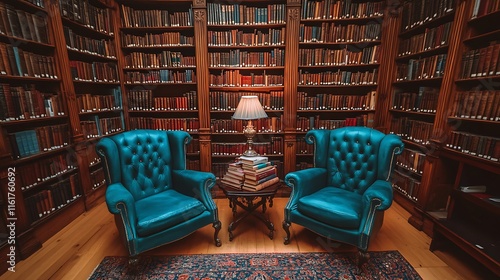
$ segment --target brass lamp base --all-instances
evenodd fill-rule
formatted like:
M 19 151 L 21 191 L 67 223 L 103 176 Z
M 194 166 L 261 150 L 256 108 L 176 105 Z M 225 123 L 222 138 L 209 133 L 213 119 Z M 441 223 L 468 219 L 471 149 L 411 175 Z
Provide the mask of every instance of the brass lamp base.
M 247 125 L 243 131 L 243 133 L 247 139 L 248 148 L 242 155 L 251 157 L 260 155 L 256 152 L 256 151 L 252 149 L 253 140 L 252 140 L 255 135 L 256 135 L 256 131 L 252 123 L 252 120 L 248 120 L 248 121 Z

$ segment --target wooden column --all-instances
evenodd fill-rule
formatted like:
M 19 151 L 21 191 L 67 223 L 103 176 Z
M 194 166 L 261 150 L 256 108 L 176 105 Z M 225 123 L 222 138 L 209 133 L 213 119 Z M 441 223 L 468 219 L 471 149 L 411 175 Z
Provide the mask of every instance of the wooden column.
M 395 0 L 397 1 L 387 1 L 387 8 L 384 13 L 384 18 L 382 24 L 382 37 L 378 83 L 374 128 L 386 133 L 390 131 L 391 115 L 389 111 L 391 104 L 390 98 L 392 91 L 392 84 L 396 79 L 396 65 L 395 60 L 399 44 L 398 35 L 400 31 L 401 19 L 399 16 L 402 6 L 402 1 Z
M 301 0 L 287 0 L 287 11 L 285 47 L 285 54 L 284 85 L 284 106 L 283 123 L 285 135 L 284 142 L 284 175 L 295 170 L 296 160 L 296 124 L 297 102 L 298 68 L 299 44 L 300 10 L 301 4 Z
M 207 17 L 206 0 L 193 0 L 194 25 L 195 47 L 197 84 L 198 106 L 199 118 L 200 126 L 199 131 L 200 153 L 200 167 L 202 171 L 211 171 L 211 150 L 210 127 L 210 102 L 209 89 L 208 52 L 207 29 Z
M 456 7 L 454 19 L 449 37 L 449 44 L 444 73 L 438 99 L 438 104 L 433 129 L 431 139 L 434 142 L 440 145 L 446 142 L 449 135 L 449 129 L 447 121 L 452 108 L 454 92 L 456 90 L 455 81 L 459 75 L 462 57 L 462 41 L 467 21 L 466 16 L 466 7 L 467 1 L 463 0 L 460 0 Z

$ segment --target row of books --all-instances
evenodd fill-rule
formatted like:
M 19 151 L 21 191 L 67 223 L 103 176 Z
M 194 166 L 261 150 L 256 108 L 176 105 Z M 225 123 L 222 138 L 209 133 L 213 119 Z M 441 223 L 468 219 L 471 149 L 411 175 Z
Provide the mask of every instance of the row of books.
M 83 113 L 96 112 L 108 111 L 113 110 L 118 110 L 122 108 L 122 104 L 120 91 L 119 89 L 113 90 L 113 94 L 110 95 L 106 94 L 107 95 L 84 94 L 77 95 L 77 105 L 79 112 Z
M 489 76 L 500 75 L 500 43 L 496 43 L 483 48 L 477 49 L 473 49 L 465 52 L 462 57 L 462 70 L 460 76 L 463 79 Z
M 402 173 L 398 170 L 394 170 L 392 181 L 393 183 L 393 187 L 410 199 L 415 202 L 419 201 L 418 200 L 419 193 L 421 189 L 421 181 L 414 178 L 408 176 Z
M 434 49 L 440 47 L 448 45 L 452 22 L 448 22 L 434 28 L 426 28 L 424 32 L 413 36 L 407 39 L 401 40 L 398 51 L 398 56 L 404 56 L 418 53 Z
M 210 124 L 211 132 L 216 133 L 241 133 L 247 123 L 247 120 L 225 119 L 211 119 Z M 253 123 L 255 130 L 259 133 L 267 133 L 265 132 L 277 133 L 281 132 L 283 126 L 281 117 L 268 117 L 270 118 L 254 120 Z
M 283 110 L 284 106 L 284 92 L 272 90 L 268 92 L 230 92 L 210 91 L 210 106 L 211 110 L 216 111 L 232 111 L 236 109 L 242 96 L 250 95 L 257 96 L 262 106 L 265 110 Z
M 391 121 L 391 132 L 399 136 L 404 139 L 417 143 L 417 144 L 426 145 L 430 143 L 429 140 L 430 139 L 433 127 L 433 123 L 415 120 L 410 119 L 406 117 L 401 117 L 399 118 L 393 118 Z
M 119 80 L 116 63 L 96 62 L 89 63 L 82 61 L 70 61 L 70 70 L 73 80 L 77 81 L 98 82 L 108 82 L 115 83 L 119 82 Z
M 284 82 L 284 76 L 282 75 L 266 74 L 265 69 L 263 74 L 254 74 L 256 73 L 244 74 L 240 73 L 240 70 L 222 70 L 220 74 L 209 74 L 209 86 L 235 87 L 234 86 L 240 87 L 250 86 L 248 87 L 273 86 L 283 86 Z
M 189 154 L 199 154 L 200 152 L 200 143 L 198 138 L 193 138 L 190 143 L 186 146 L 186 153 Z M 199 168 L 198 166 L 198 169 L 193 169 L 195 170 L 199 170 Z M 199 165 L 199 161 L 198 160 L 198 165 Z
M 277 172 L 277 168 L 269 162 L 268 157 L 262 156 L 246 157 L 248 156 L 240 156 L 237 162 L 228 164 L 228 169 L 221 181 L 224 185 L 235 189 L 242 190 L 257 191 L 268 187 L 280 181 Z
M 402 15 L 401 30 L 404 31 L 412 29 L 425 23 L 441 17 L 454 11 L 456 3 L 456 0 L 418 0 L 412 1 L 404 2 L 402 10 L 403 11 Z
M 47 18 L 40 13 L 33 14 L 20 9 L 17 9 L 11 5 L 1 2 L 0 5 L 0 34 L 6 35 L 31 41 L 34 41 L 46 44 L 51 44 L 48 34 L 47 26 Z
M 80 121 L 81 127 L 82 125 L 83 135 L 88 139 L 103 136 L 122 131 L 123 129 L 123 121 L 121 117 L 100 118 L 95 115 L 93 120 L 88 120 Z
M 261 7 L 254 7 L 241 4 L 229 4 L 207 3 L 207 13 L 208 17 L 207 21 L 208 25 L 237 25 L 260 24 L 286 24 L 286 14 L 287 10 L 285 4 L 272 4 L 264 5 Z
M 284 66 L 285 62 L 285 50 L 283 49 L 276 48 L 260 52 L 256 52 L 240 50 L 231 50 L 228 52 L 209 52 L 209 67 L 265 67 Z
M 301 19 L 340 19 L 373 17 L 382 15 L 384 7 L 382 1 L 376 2 L 356 2 L 349 0 L 345 1 L 335 0 L 305 0 L 302 2 L 301 13 Z
M 92 188 L 92 189 L 96 189 L 102 186 L 106 183 L 105 178 L 104 171 L 102 167 L 90 172 L 90 180 Z
M 25 157 L 43 152 L 58 149 L 66 146 L 70 143 L 69 131 L 69 127 L 66 123 L 61 125 L 44 126 L 33 129 L 21 131 L 7 134 L 12 148 L 12 156 L 16 159 Z
M 16 167 L 18 173 L 23 175 L 18 177 L 20 177 L 20 185 L 22 191 L 28 190 L 41 184 L 48 180 L 55 178 L 63 174 L 71 171 L 77 168 L 74 164 L 76 162 L 71 162 L 69 155 L 70 154 L 64 153 L 62 154 L 54 155 L 49 157 L 40 159 L 36 161 L 23 165 Z
M 267 46 L 265 45 L 276 46 L 284 45 L 286 33 L 285 32 L 285 27 L 280 28 L 270 28 L 266 30 L 258 29 L 253 29 L 252 31 L 233 29 L 225 31 L 215 30 L 208 30 L 207 36 L 208 46 Z
M 81 196 L 80 183 L 79 184 L 78 174 L 72 174 L 70 177 L 51 185 L 46 189 L 26 198 L 25 203 L 28 215 L 31 222 L 34 222 L 67 205 Z
M 439 95 L 439 88 L 431 87 L 419 87 L 417 92 L 394 92 L 393 98 L 392 109 L 400 110 L 405 111 L 422 112 L 427 113 L 435 113 L 437 108 L 437 103 Z
M 298 92 L 298 96 L 297 100 L 298 110 L 368 110 L 375 110 L 376 100 L 376 91 L 372 91 L 364 95 L 345 95 L 323 94 L 317 94 L 313 96 L 308 96 L 308 93 L 304 92 Z
M 304 24 L 300 24 L 299 29 L 299 43 L 355 43 L 368 42 L 380 40 L 381 26 L 379 23 L 370 23 L 361 25 L 353 24 L 339 24 L 331 22 L 324 22 L 319 26 L 313 26 Z
M 468 118 L 481 120 L 500 121 L 500 90 L 486 90 L 480 91 L 474 90 L 472 91 L 461 91 L 456 93 L 450 116 L 464 118 Z
M 491 0 L 475 0 L 472 12 L 471 19 L 472 19 L 500 10 L 500 3 L 499 1 Z
M 43 93 L 36 89 L 34 85 L 16 86 L 11 86 L 10 84 L 0 83 L 0 121 L 10 121 L 46 117 L 60 116 L 65 115 L 63 99 L 61 95 L 52 93 Z
M 196 91 L 191 91 L 183 93 L 182 96 L 174 97 L 153 97 L 153 90 L 130 90 L 128 96 L 128 102 L 129 110 L 160 111 L 174 111 L 197 110 L 197 104 L 198 100 Z
M 95 148 L 96 141 L 87 141 L 86 143 L 87 147 L 85 150 L 86 156 L 88 160 L 89 164 L 89 168 L 95 165 L 98 165 L 101 161 L 100 157 L 99 157 Z
M 147 68 L 176 67 L 196 67 L 196 61 L 195 56 L 185 56 L 182 52 L 176 51 L 163 51 L 159 53 L 153 53 L 133 52 L 124 56 L 126 68 Z
M 418 151 L 406 148 L 405 148 L 397 159 L 396 164 L 404 168 L 405 169 L 409 170 L 418 174 L 423 174 L 424 165 L 426 154 Z
M 140 35 L 121 33 L 121 41 L 122 47 L 146 47 L 169 46 L 194 46 L 194 36 L 181 34 L 180 32 L 164 32 L 159 34 L 155 33 L 147 33 L 143 35 Z
M 407 64 L 397 64 L 397 74 L 396 81 L 406 81 L 427 79 L 438 78 L 444 75 L 447 54 L 441 54 L 432 56 L 419 59 L 410 59 Z
M 92 29 L 109 35 L 113 35 L 114 31 L 112 19 L 112 12 L 110 9 L 97 7 L 92 4 L 92 0 L 59 0 L 59 5 L 61 12 L 62 16 L 71 20 L 79 23 L 87 27 Z
M 463 153 L 497 162 L 500 161 L 500 138 L 490 137 L 482 135 L 478 135 L 466 132 L 458 131 L 452 131 L 448 140 L 445 147 L 459 151 Z
M 120 5 L 121 17 L 123 26 L 128 28 L 131 27 L 160 27 L 183 26 L 193 26 L 193 13 L 191 7 L 187 12 L 173 11 L 164 10 L 156 9 L 148 10 L 136 9 L 124 5 Z
M 146 72 L 136 71 L 127 71 L 125 74 L 125 83 L 130 84 L 140 84 L 149 83 L 153 84 L 162 83 L 196 83 L 196 72 L 193 70 L 187 69 L 182 71 L 176 70 L 150 70 Z
M 362 126 L 373 127 L 373 114 L 365 114 L 354 117 L 351 117 L 343 119 L 338 120 L 332 119 L 321 119 L 320 115 L 306 117 L 304 116 L 298 116 L 296 123 L 296 130 L 304 132 L 315 129 L 329 129 L 329 130 L 343 127 L 352 126 Z
M 296 146 L 296 154 L 301 154 L 312 155 L 314 152 L 314 146 L 307 143 L 304 136 L 297 136 L 296 139 L 295 148 Z
M 54 57 L 37 54 L 31 52 L 25 51 L 21 48 L 15 47 L 9 44 L 0 43 L 0 51 L 1 55 L 0 66 L 0 74 L 27 77 L 58 79 L 58 77 L 55 68 L 55 62 Z
M 352 51 L 347 48 L 337 49 L 330 49 L 326 48 L 318 49 L 299 49 L 299 66 L 331 66 L 354 65 L 361 65 L 374 64 L 379 62 L 380 52 L 381 48 L 379 44 L 371 47 L 366 47 L 359 51 Z
M 329 71 L 317 73 L 308 73 L 310 72 L 302 69 L 299 70 L 299 85 L 350 85 L 373 85 L 377 83 L 378 77 L 378 70 L 376 68 L 370 71 L 369 70 L 362 72 L 360 71 L 356 72 L 346 71 L 342 71 L 339 69 L 336 71 Z
M 271 142 L 253 142 L 252 147 L 258 154 L 265 155 L 283 155 L 283 137 L 271 137 Z M 222 155 L 226 156 L 233 155 L 240 155 L 248 148 L 248 144 L 246 143 L 211 143 L 211 147 L 212 155 Z
M 164 118 L 142 117 L 130 117 L 130 125 L 131 129 L 145 129 L 168 130 L 181 130 L 191 132 L 197 132 L 199 129 L 199 118 Z
M 64 34 L 67 48 L 75 51 L 82 52 L 113 59 L 116 58 L 116 52 L 112 41 L 105 39 L 96 39 L 82 36 L 75 32 L 70 28 L 64 25 L 63 30 Z

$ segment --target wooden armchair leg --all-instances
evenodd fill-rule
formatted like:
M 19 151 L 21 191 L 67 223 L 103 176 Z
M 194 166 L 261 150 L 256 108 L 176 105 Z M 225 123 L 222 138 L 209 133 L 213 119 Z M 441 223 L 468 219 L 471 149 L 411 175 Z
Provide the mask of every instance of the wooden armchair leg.
M 218 239 L 218 235 L 221 229 L 221 222 L 219 221 L 217 221 L 213 223 L 213 226 L 215 230 L 214 237 L 215 244 L 218 248 L 219 247 L 221 246 L 221 242 L 219 238 Z
M 369 258 L 369 253 L 363 250 L 358 250 L 358 258 L 357 263 L 358 271 L 360 271 L 363 264 L 367 262 Z
M 284 239 L 284 244 L 287 245 L 290 243 L 290 232 L 289 227 L 292 225 L 288 222 L 286 221 L 283 221 L 282 226 L 286 233 L 286 237 Z

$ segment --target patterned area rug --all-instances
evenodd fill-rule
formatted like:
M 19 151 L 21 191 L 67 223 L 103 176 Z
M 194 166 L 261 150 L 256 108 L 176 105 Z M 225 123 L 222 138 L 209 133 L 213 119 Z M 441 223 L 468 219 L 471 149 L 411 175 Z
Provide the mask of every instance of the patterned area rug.
M 212 279 L 235 279 L 239 280 L 246 279 L 317 279 L 422 279 L 398 251 L 387 251 L 383 252 L 370 252 L 370 258 L 368 263 L 364 264 L 360 272 L 355 265 L 357 253 L 276 253 L 254 254 L 225 254 L 203 255 L 165 256 L 144 256 L 139 259 L 135 270 L 129 265 L 127 257 L 105 257 L 92 274 L 89 279 L 201 279 L 205 280 Z

